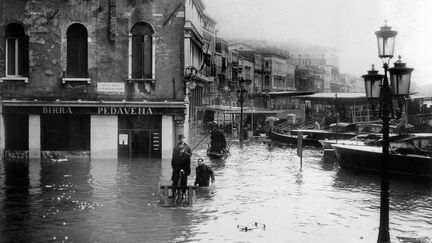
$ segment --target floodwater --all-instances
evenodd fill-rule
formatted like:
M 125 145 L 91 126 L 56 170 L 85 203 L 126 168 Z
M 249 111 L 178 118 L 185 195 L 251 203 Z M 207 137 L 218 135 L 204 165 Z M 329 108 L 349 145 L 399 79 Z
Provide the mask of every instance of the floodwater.
M 23 162 L 6 162 L 0 164 L 0 242 L 196 242 L 372 242 L 376 242 L 379 222 L 379 179 L 378 175 L 357 174 L 341 170 L 336 166 L 322 162 L 322 152 L 316 149 L 304 150 L 303 171 L 299 172 L 299 159 L 294 148 L 269 147 L 259 143 L 248 143 L 242 149 L 236 144 L 232 145 L 230 157 L 225 161 L 206 161 L 215 169 L 216 183 L 211 191 L 198 192 L 196 202 L 192 207 L 176 208 L 165 208 L 158 205 L 158 189 L 160 185 L 170 184 L 170 160 L 141 160 L 121 162 L 113 160 L 71 161 L 54 163 L 37 161 Z M 432 191 L 430 182 L 395 179 L 391 181 L 390 222 L 392 241 L 397 243 L 396 236 L 415 231 L 418 235 L 432 236 Z M 254 222 L 265 224 L 265 230 L 261 227 L 247 232 L 239 230 L 236 225 L 250 225 Z M 196 157 L 204 157 L 206 145 L 202 145 L 195 151 L 192 167 L 196 167 Z M 194 176 L 193 172 L 189 179 L 189 184 L 193 184 Z M 191 145 L 201 140 L 198 134 Z

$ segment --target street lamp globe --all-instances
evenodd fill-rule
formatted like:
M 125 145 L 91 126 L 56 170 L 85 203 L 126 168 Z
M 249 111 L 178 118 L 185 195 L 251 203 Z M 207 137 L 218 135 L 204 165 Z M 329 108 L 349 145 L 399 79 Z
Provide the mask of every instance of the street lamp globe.
M 365 87 L 366 95 L 368 99 L 376 99 L 380 98 L 381 86 L 384 75 L 378 74 L 378 70 L 374 70 L 374 65 L 372 65 L 372 69 L 368 71 L 368 73 L 362 76 L 363 78 L 365 83 Z
M 245 87 L 245 80 L 242 78 L 240 78 L 239 81 L 239 85 L 240 89 L 244 89 Z
M 399 56 L 399 60 L 394 63 L 394 67 L 393 68 L 389 68 L 390 78 L 392 90 L 392 94 L 399 97 L 402 96 L 408 96 L 410 92 L 410 88 L 411 74 L 414 69 L 406 67 L 406 63 L 401 62 L 401 56 Z
M 391 30 L 391 27 L 386 25 L 388 24 L 386 22 L 385 25 L 380 28 L 380 30 L 375 32 L 376 37 L 377 35 L 378 47 L 378 55 L 385 63 L 393 57 L 395 42 L 396 34 L 397 36 L 397 31 Z

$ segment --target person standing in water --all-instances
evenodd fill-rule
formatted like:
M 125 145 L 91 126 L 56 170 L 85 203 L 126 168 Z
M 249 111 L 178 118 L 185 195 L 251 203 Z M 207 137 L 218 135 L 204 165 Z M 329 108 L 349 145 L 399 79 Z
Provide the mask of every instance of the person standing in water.
M 196 168 L 196 178 L 194 184 L 195 186 L 204 187 L 208 187 L 209 185 L 210 180 L 211 178 L 211 183 L 214 183 L 215 179 L 214 173 L 213 171 L 208 165 L 204 164 L 204 160 L 201 158 L 199 158 L 198 161 L 198 165 Z
M 173 188 L 173 195 L 175 195 L 175 188 L 179 186 L 186 187 L 187 185 L 187 178 L 190 174 L 191 171 L 190 166 L 190 161 L 192 152 L 189 146 L 184 142 L 184 138 L 183 134 L 178 136 L 179 141 L 174 149 L 172 158 L 171 163 L 173 171 L 171 179 Z M 183 189 L 183 194 L 185 191 Z

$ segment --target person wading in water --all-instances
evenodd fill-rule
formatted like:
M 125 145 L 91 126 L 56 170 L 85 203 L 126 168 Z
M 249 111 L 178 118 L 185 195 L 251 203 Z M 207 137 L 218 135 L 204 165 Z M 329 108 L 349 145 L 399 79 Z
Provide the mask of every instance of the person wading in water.
M 208 187 L 209 185 L 210 177 L 211 179 L 211 183 L 214 183 L 215 179 L 213 170 L 208 166 L 205 164 L 202 158 L 199 158 L 198 161 L 198 165 L 196 168 L 196 178 L 194 184 L 195 186 L 204 187 Z
M 190 166 L 192 152 L 190 148 L 184 141 L 185 136 L 184 138 L 183 134 L 178 136 L 179 141 L 174 149 L 172 158 L 171 163 L 173 171 L 171 177 L 173 189 L 173 198 L 176 193 L 176 187 L 180 186 L 185 188 L 187 185 L 187 178 L 190 174 L 191 171 Z M 182 190 L 184 196 L 186 190 Z

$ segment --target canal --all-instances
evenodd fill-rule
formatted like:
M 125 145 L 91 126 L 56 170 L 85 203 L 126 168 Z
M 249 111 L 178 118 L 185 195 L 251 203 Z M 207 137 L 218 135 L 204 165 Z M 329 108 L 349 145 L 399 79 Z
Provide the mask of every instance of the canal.
M 258 143 L 248 143 L 242 149 L 236 144 L 232 144 L 230 157 L 225 161 L 206 161 L 215 169 L 216 181 L 213 190 L 199 193 L 195 204 L 187 208 L 163 208 L 158 205 L 158 186 L 169 183 L 171 174 L 170 161 L 152 160 L 125 161 L 105 160 L 55 162 L 6 162 L 0 164 L 0 242 L 175 242 L 179 241 L 230 242 L 376 242 L 379 220 L 379 179 L 376 175 L 358 174 L 340 170 L 334 165 L 323 163 L 321 150 L 307 148 L 304 152 L 303 171 L 299 172 L 299 161 L 294 148 L 271 147 Z M 430 183 L 403 179 L 391 180 L 391 202 L 390 224 L 392 239 L 396 242 L 395 236 L 414 231 L 422 235 L 428 235 L 432 230 L 432 191 Z M 255 222 L 266 224 L 266 229 L 257 229 L 245 232 L 239 230 L 236 225 L 249 225 Z M 192 169 L 196 167 L 196 158 L 205 156 L 206 144 L 201 144 L 194 153 Z M 191 142 L 192 147 L 201 138 L 198 133 Z M 194 171 L 189 179 L 189 184 L 193 183 Z

